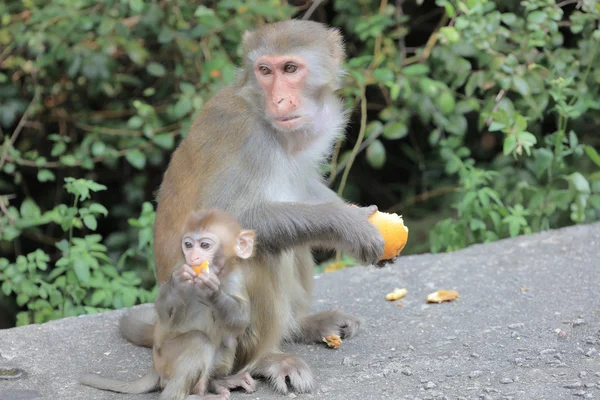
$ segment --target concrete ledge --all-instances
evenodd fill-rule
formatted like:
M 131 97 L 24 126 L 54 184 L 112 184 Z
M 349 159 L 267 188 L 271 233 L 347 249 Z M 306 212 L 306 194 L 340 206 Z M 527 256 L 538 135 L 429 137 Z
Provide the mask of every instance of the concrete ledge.
M 537 399 L 600 398 L 600 222 L 476 246 L 449 254 L 401 257 L 395 265 L 378 270 L 373 267 L 347 269 L 317 277 L 313 309 L 320 310 L 335 306 L 364 319 L 363 329 L 357 337 L 344 342 L 340 349 L 332 350 L 320 345 L 287 345 L 285 350 L 301 355 L 312 367 L 318 387 L 313 394 L 296 396 L 302 398 L 339 399 Z M 77 377 L 84 372 L 98 372 L 110 377 L 129 380 L 143 374 L 151 361 L 150 350 L 133 346 L 119 336 L 117 326 L 120 310 L 99 315 L 68 318 L 48 323 L 0 331 L 0 367 L 17 367 L 25 370 L 24 376 L 15 380 L 0 380 L 0 400 L 17 399 L 158 399 L 158 393 L 143 395 L 126 395 L 100 391 L 76 384 Z M 425 301 L 427 294 L 438 289 L 457 289 L 460 293 L 459 301 L 429 305 Z M 280 399 L 262 382 L 255 394 L 234 393 L 233 399 Z M 404 287 L 409 290 L 401 308 L 383 297 L 395 287 Z

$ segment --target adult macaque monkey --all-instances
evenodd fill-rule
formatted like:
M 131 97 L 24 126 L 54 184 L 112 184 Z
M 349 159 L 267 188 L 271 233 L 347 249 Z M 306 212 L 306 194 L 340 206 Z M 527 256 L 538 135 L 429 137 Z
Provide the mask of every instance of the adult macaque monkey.
M 253 254 L 255 231 L 244 230 L 236 220 L 225 212 L 214 209 L 192 212 L 185 223 L 182 235 L 178 235 L 185 262 L 177 266 L 166 283 L 161 284 L 155 304 L 158 318 L 154 331 L 153 364 L 146 375 L 135 381 L 126 382 L 103 378 L 94 374 L 88 374 L 79 379 L 81 383 L 101 389 L 127 393 L 141 393 L 163 389 L 160 399 L 169 400 L 229 399 L 229 388 L 242 387 L 248 392 L 255 391 L 255 382 L 247 372 L 231 376 L 238 337 L 250 323 L 250 306 L 239 260 L 248 259 Z M 197 274 L 192 267 L 200 264 L 204 261 L 209 261 L 209 269 Z M 208 390 L 214 391 L 216 395 L 206 394 Z
M 310 392 L 314 385 L 312 374 L 306 363 L 297 356 L 283 353 L 279 347 L 283 340 L 321 342 L 323 337 L 334 333 L 346 338 L 356 335 L 360 324 L 358 319 L 338 311 L 327 311 L 309 315 L 314 263 L 310 247 L 335 248 L 348 251 L 364 263 L 376 263 L 383 252 L 384 240 L 367 218 L 376 211 L 376 207 L 353 207 L 343 201 L 323 183 L 317 167 L 330 155 L 334 140 L 342 133 L 347 119 L 341 102 L 334 92 L 340 87 L 345 52 L 339 31 L 311 21 L 290 20 L 263 26 L 243 35 L 243 64 L 236 82 L 220 91 L 206 103 L 194 122 L 188 135 L 174 152 L 159 191 L 154 240 L 158 279 L 163 282 L 169 278 L 172 261 L 180 257 L 175 244 L 176 230 L 191 209 L 215 207 L 229 211 L 244 226 L 257 232 L 256 256 L 245 265 L 251 309 L 251 324 L 239 338 L 236 359 L 237 368 L 268 379 L 279 392 L 288 393 L 286 378 L 294 391 Z M 146 346 L 152 342 L 152 319 L 130 312 L 121 321 L 121 332 L 131 342 Z

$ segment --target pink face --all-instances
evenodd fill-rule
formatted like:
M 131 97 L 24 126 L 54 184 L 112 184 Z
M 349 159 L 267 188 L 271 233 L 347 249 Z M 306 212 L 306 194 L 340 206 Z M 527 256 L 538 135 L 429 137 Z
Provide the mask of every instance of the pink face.
M 275 126 L 284 131 L 292 131 L 307 122 L 308 116 L 303 112 L 302 95 L 302 89 L 308 72 L 304 60 L 298 57 L 288 56 L 260 56 L 254 64 L 254 73 L 265 93 L 267 114 L 272 120 Z
M 182 248 L 187 265 L 194 266 L 201 264 L 204 260 L 212 262 L 220 243 L 218 236 L 208 232 L 193 232 L 185 235 L 182 241 Z

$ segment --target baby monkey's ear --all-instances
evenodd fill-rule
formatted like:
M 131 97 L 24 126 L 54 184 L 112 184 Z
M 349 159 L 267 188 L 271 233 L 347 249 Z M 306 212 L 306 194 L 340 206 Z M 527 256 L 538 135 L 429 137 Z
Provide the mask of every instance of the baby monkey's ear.
M 235 250 L 237 256 L 243 259 L 247 259 L 252 256 L 254 248 L 255 234 L 255 230 L 242 230 L 237 239 L 237 244 Z

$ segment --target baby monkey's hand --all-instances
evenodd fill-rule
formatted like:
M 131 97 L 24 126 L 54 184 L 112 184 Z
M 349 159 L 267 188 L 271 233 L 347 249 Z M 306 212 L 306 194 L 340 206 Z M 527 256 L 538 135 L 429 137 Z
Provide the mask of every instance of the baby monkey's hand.
M 219 292 L 221 283 L 218 277 L 214 273 L 210 272 L 203 272 L 202 274 L 195 276 L 193 282 L 194 286 L 197 296 L 203 299 L 208 299 L 212 298 Z

